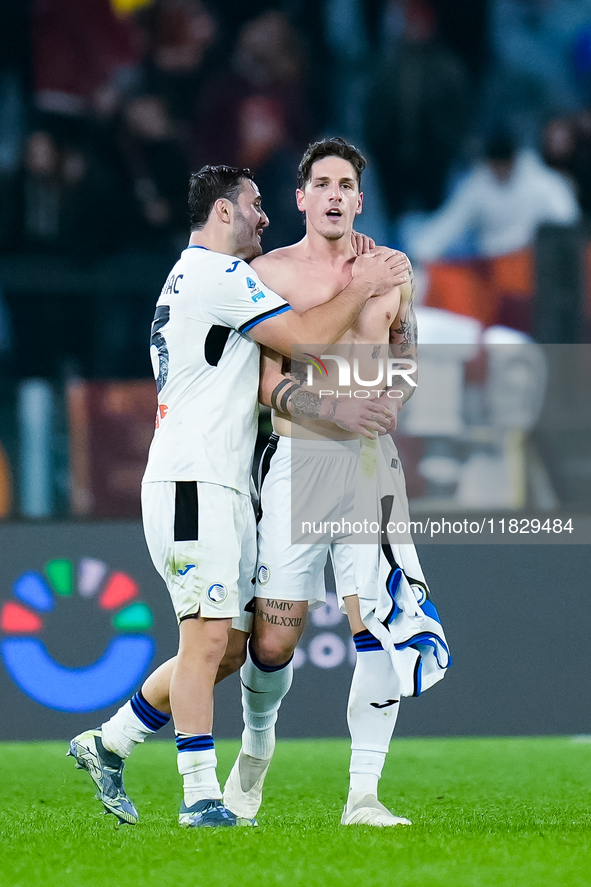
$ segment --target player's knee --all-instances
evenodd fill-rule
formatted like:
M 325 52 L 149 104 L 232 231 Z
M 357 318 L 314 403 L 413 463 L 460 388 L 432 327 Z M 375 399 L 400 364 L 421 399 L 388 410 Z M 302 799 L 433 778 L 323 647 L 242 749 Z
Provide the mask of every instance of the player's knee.
M 254 653 L 256 657 L 263 665 L 274 667 L 284 665 L 292 656 L 297 642 L 297 638 L 293 638 L 285 633 L 278 633 L 268 633 L 262 637 L 254 637 L 251 642 L 251 649 Z

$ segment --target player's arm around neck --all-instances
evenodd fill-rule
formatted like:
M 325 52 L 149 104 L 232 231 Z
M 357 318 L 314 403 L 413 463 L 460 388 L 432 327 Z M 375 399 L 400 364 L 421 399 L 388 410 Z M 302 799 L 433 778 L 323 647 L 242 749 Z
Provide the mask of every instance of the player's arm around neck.
M 405 255 L 385 248 L 379 248 L 357 258 L 352 267 L 352 278 L 350 283 L 329 301 L 314 307 L 299 315 L 292 311 L 259 323 L 249 334 L 254 340 L 285 356 L 292 356 L 292 349 L 302 345 L 318 344 L 324 346 L 332 344 L 341 338 L 356 320 L 369 298 L 386 293 L 395 286 L 408 283 L 408 260 Z

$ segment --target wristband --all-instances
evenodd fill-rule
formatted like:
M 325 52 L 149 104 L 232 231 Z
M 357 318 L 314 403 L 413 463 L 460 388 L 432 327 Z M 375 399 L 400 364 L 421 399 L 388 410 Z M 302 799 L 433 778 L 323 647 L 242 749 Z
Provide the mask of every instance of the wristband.
M 280 405 L 280 412 L 287 414 L 288 412 L 287 405 L 288 401 L 291 396 L 295 391 L 300 389 L 302 386 L 297 383 L 292 383 L 289 389 L 285 391 L 281 398 Z
M 275 388 L 272 393 L 270 398 L 271 406 L 276 412 L 278 410 L 277 399 L 279 394 L 286 386 L 290 386 L 292 384 L 290 379 L 286 379 L 284 378 Z

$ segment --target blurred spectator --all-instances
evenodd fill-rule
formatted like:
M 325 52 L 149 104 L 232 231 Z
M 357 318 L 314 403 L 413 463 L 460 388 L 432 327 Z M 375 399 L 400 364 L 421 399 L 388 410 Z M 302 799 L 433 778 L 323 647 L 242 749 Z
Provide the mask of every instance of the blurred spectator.
M 407 211 L 433 210 L 441 204 L 451 160 L 456 156 L 466 130 L 471 84 L 465 67 L 460 59 L 439 40 L 436 14 L 431 5 L 423 0 L 401 0 L 396 5 L 402 17 L 402 40 L 386 47 L 386 55 L 373 77 L 367 108 L 366 139 L 377 163 L 390 214 L 395 217 Z
M 35 102 L 36 108 L 43 112 L 80 117 L 87 116 L 98 108 L 103 109 L 116 101 L 118 90 L 133 77 L 141 57 L 140 33 L 133 18 L 116 15 L 109 0 L 84 0 L 83 4 L 76 0 L 32 0 L 32 28 Z
M 579 219 L 580 211 L 572 186 L 561 174 L 549 169 L 533 151 L 526 149 L 518 150 L 514 139 L 506 133 L 498 132 L 489 139 L 483 162 L 477 164 L 460 184 L 441 210 L 428 222 L 414 242 L 413 255 L 421 261 L 431 261 L 441 257 L 469 231 L 475 232 L 477 254 L 488 257 L 504 255 L 532 245 L 538 228 L 542 223 L 573 224 Z
M 187 185 L 190 171 L 187 159 L 179 144 L 178 131 L 163 99 L 159 96 L 147 94 L 130 99 L 124 106 L 118 140 L 127 175 L 133 186 L 136 210 L 139 216 L 134 226 L 137 245 L 146 245 L 146 238 L 152 235 L 156 246 L 165 237 L 186 239 L 187 223 L 186 219 Z
M 545 223 L 564 225 L 576 223 L 580 214 L 573 187 L 561 174 L 548 168 L 532 150 L 518 150 L 515 140 L 501 130 L 491 137 L 486 148 L 484 160 L 475 167 L 460 184 L 444 206 L 416 235 L 411 252 L 414 258 L 429 263 L 426 304 L 474 317 L 486 326 L 500 324 L 529 333 L 532 329 L 532 300 L 534 288 L 533 245 L 538 227 Z M 436 262 L 468 234 L 473 234 L 476 259 L 460 262 Z
M 310 136 L 304 84 L 305 72 L 304 56 L 298 33 L 282 13 L 271 10 L 246 23 L 240 30 L 229 70 L 211 80 L 200 104 L 195 122 L 193 164 L 196 169 L 205 163 L 224 163 L 252 168 L 263 197 L 264 208 L 272 221 L 264 240 L 266 250 L 297 241 L 303 236 L 303 228 L 295 201 L 296 175 L 300 155 Z
M 25 155 L 23 177 L 23 246 L 36 249 L 41 248 L 75 255 L 80 252 L 80 259 L 85 261 L 114 245 L 113 236 L 117 215 L 117 204 L 112 203 L 114 189 L 112 180 L 92 150 L 89 136 L 76 120 L 54 115 L 50 127 L 34 130 L 29 138 Z
M 34 109 L 33 129 L 25 153 L 23 175 L 23 231 L 25 246 L 42 247 L 72 254 L 84 251 L 84 259 L 118 245 L 118 222 L 126 214 L 120 210 L 125 193 L 109 155 L 106 132 L 127 91 L 138 76 L 141 57 L 141 41 L 139 29 L 132 17 L 116 15 L 109 0 L 32 0 L 33 101 Z
M 208 52 L 215 44 L 218 29 L 215 19 L 201 0 L 156 0 L 142 16 L 148 47 L 146 57 L 144 80 L 145 90 L 157 95 L 165 101 L 169 113 L 177 127 L 187 125 L 194 112 L 196 97 L 202 86 Z
M 265 230 L 263 246 L 266 251 L 294 243 L 303 237 L 304 231 L 301 215 L 297 209 L 295 196 L 297 168 L 300 156 L 289 144 L 284 112 L 278 102 L 261 96 L 253 96 L 244 100 L 240 108 L 239 125 L 239 138 L 242 149 L 238 165 L 253 169 L 263 198 L 263 206 L 271 222 L 269 229 Z
M 276 103 L 283 115 L 286 142 L 289 147 L 300 151 L 309 140 L 310 135 L 305 96 L 305 63 L 299 35 L 285 15 L 277 11 L 269 11 L 246 23 L 240 31 L 229 69 L 227 65 L 212 78 L 198 110 L 194 131 L 193 163 L 196 168 L 206 163 L 237 165 L 245 152 L 240 122 L 244 103 L 254 97 L 262 97 Z
M 591 215 L 591 109 L 570 117 L 552 119 L 546 126 L 543 143 L 543 156 L 548 165 L 568 176 L 574 184 L 582 211 L 585 216 Z

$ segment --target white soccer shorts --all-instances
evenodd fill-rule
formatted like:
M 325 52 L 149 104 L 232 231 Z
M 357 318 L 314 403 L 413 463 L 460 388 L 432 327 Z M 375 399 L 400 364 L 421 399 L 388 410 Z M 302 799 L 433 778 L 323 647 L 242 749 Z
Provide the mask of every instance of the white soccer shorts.
M 333 564 L 339 606 L 344 609 L 343 598 L 357 593 L 354 580 L 353 563 L 353 546 L 341 543 L 321 544 L 292 544 L 292 458 L 298 460 L 297 470 L 306 478 L 306 461 L 309 460 L 309 484 L 312 492 L 315 485 L 314 475 L 322 476 L 322 490 L 332 494 L 323 504 L 324 514 L 329 520 L 338 510 L 342 497 L 355 487 L 354 479 L 359 465 L 360 445 L 358 440 L 334 441 L 317 441 L 286 438 L 273 434 L 262 458 L 260 498 L 262 513 L 258 526 L 258 551 L 256 597 L 292 601 L 308 601 L 310 609 L 322 606 L 326 598 L 324 571 L 329 553 Z
M 209 483 L 190 481 L 177 482 L 157 481 L 142 484 L 142 512 L 145 537 L 152 561 L 167 585 L 178 621 L 197 614 L 209 618 L 233 618 L 232 627 L 249 633 L 252 626 L 252 613 L 246 609 L 254 597 L 253 581 L 256 562 L 256 525 L 252 501 L 250 497 L 231 488 Z

